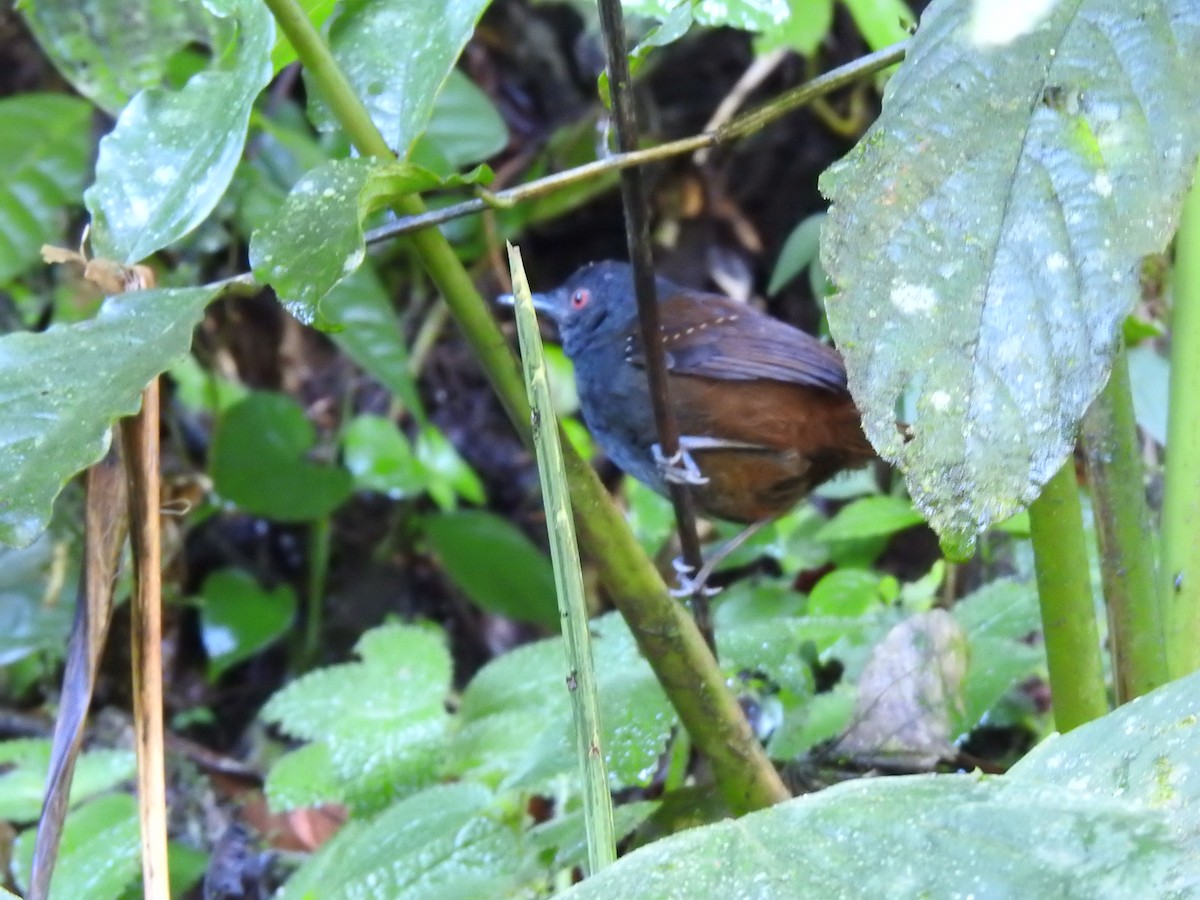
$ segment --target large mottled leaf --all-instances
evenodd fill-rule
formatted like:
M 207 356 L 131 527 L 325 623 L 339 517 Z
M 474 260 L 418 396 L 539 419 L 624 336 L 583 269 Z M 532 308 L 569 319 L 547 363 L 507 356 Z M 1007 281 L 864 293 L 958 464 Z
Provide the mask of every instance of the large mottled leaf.
M 1164 897 L 1188 884 L 1188 855 L 1163 816 L 1085 797 L 1058 786 L 1011 784 L 967 775 L 864 779 L 846 782 L 737 819 L 685 831 L 641 848 L 561 895 L 565 898 L 756 898 L 903 897 Z
M 194 2 L 184 3 L 172 0 L 48 0 L 19 4 L 26 21 L 45 53 L 76 90 L 111 115 L 116 115 L 134 94 L 145 88 L 160 87 L 180 60 L 180 52 L 190 45 L 213 47 L 221 41 L 220 32 L 230 24 L 207 15 L 203 5 Z
M 43 243 L 60 240 L 66 217 L 63 207 L 79 203 L 88 165 L 91 143 L 90 125 L 91 113 L 88 104 L 72 96 L 47 94 L 25 94 L 0 101 L 0 171 L 5 175 L 0 181 L 0 286 L 39 260 L 39 250 Z
M 274 221 L 254 232 L 250 248 L 250 261 L 257 279 L 271 285 L 286 308 L 300 320 L 311 324 L 317 317 L 320 302 L 331 289 L 356 271 L 365 259 L 363 224 L 367 216 L 401 195 L 423 191 L 444 183 L 437 175 L 411 164 L 360 159 L 333 160 L 308 172 L 292 189 Z
M 109 427 L 114 420 L 138 411 L 141 391 L 150 380 L 182 358 L 190 346 L 192 331 L 217 291 L 214 287 L 148 290 L 109 298 L 95 319 L 67 326 L 55 326 L 42 333 L 13 333 L 0 338 L 0 459 L 0 542 L 21 546 L 31 543 L 48 523 L 52 502 L 66 480 L 104 455 L 109 442 Z
M 113 131 L 101 141 L 94 185 L 84 195 L 93 219 L 93 240 L 97 254 L 128 263 L 138 261 L 182 237 L 208 216 L 228 187 L 244 145 L 252 103 L 271 76 L 270 52 L 274 36 L 274 22 L 259 0 L 204 0 L 204 6 L 217 18 L 230 20 L 218 30 L 226 43 L 212 47 L 212 66 L 192 77 L 180 91 L 157 88 L 142 89 L 122 111 Z
M 564 897 L 814 898 L 837 897 L 1192 897 L 1200 890 L 1195 862 L 1200 786 L 1194 762 L 1200 752 L 1200 726 L 1194 711 L 1200 673 L 1164 687 L 1062 737 L 1049 739 L 1004 776 L 942 775 L 853 780 L 744 817 L 686 831 L 639 849 L 565 893 Z
M 1010 769 L 1013 777 L 1041 781 L 1100 796 L 1117 798 L 1163 812 L 1174 829 L 1190 841 L 1194 852 L 1200 837 L 1200 773 L 1195 764 L 1200 748 L 1200 718 L 1196 714 L 1196 699 L 1200 686 L 1200 674 L 1193 674 L 1125 704 L 1109 715 L 1044 742 Z
M 1006 518 L 1033 499 L 1073 448 L 1079 419 L 1106 379 L 1122 321 L 1138 297 L 1140 260 L 1167 245 L 1200 143 L 1200 117 L 1191 75 L 1200 46 L 1200 5 L 1172 0 L 1079 0 L 1059 3 L 1034 30 L 1002 47 L 979 49 L 966 38 L 971 6 L 966 0 L 939 0 L 928 8 L 905 63 L 887 86 L 882 117 L 851 154 L 823 177 L 822 189 L 834 202 L 824 234 L 823 260 L 839 290 L 826 308 L 872 443 L 905 472 L 912 497 L 953 550 L 968 552 L 979 529 Z M 895 427 L 897 401 L 905 396 L 915 409 L 911 441 Z
M 388 144 L 403 159 L 428 124 L 435 99 L 489 0 L 445 0 L 436 4 L 421 0 L 348 0 L 328 31 L 330 47 L 338 62 Z M 336 126 L 324 99 L 309 81 L 310 113 L 319 127 L 326 131 Z

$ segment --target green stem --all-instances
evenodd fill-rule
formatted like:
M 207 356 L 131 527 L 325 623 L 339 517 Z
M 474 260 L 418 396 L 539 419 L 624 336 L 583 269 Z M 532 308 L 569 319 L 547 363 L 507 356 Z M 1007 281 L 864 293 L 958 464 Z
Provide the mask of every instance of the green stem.
M 532 410 L 533 434 L 547 523 L 568 670 L 567 685 L 572 704 L 578 757 L 582 771 L 585 831 L 589 858 L 589 875 L 616 861 L 612 807 L 602 743 L 599 700 L 590 639 L 588 611 L 559 436 L 541 344 L 536 314 L 518 248 L 508 245 L 518 332 L 523 359 L 526 385 Z
M 1176 243 L 1171 334 L 1170 396 L 1162 526 L 1162 563 L 1160 568 L 1170 674 L 1174 679 L 1200 669 L 1200 469 L 1200 328 L 1200 179 L 1196 179 L 1186 199 Z
M 1091 487 L 1100 554 L 1100 566 L 1108 612 L 1115 692 L 1118 703 L 1126 702 L 1170 681 L 1162 606 L 1157 588 L 1154 553 L 1145 494 L 1143 466 L 1139 450 L 1126 353 L 1122 345 L 1114 359 L 1110 380 L 1083 419 L 1083 443 Z
M 329 563 L 332 532 L 332 518 L 327 515 L 314 520 L 310 525 L 309 538 L 307 579 L 305 596 L 306 606 L 305 630 L 297 667 L 302 671 L 309 669 L 317 660 L 323 622 L 323 606 Z
M 690 616 L 668 596 L 666 585 L 633 537 L 621 513 L 587 463 L 564 442 L 564 456 L 581 543 L 598 564 L 601 579 L 699 751 L 710 761 L 714 778 L 731 809 L 738 814 L 765 807 L 790 796 L 745 719 L 716 662 Z M 523 441 L 530 443 L 530 411 L 521 374 L 507 342 L 446 238 L 437 229 L 425 228 L 408 237 L 427 271 L 445 301 Z M 330 108 L 361 152 L 381 156 L 389 152 L 370 119 L 349 113 L 363 105 L 353 93 L 340 92 L 337 86 L 344 83 L 327 48 L 293 0 L 267 0 L 270 9 L 330 104 Z M 392 205 L 402 216 L 422 215 L 426 208 L 417 196 L 401 197 Z
M 1069 460 L 1044 487 L 1041 495 L 1029 508 L 1035 563 L 1056 725 L 1064 732 L 1106 714 L 1107 710 L 1100 642 L 1092 597 L 1080 499 L 1075 477 L 1073 459 Z

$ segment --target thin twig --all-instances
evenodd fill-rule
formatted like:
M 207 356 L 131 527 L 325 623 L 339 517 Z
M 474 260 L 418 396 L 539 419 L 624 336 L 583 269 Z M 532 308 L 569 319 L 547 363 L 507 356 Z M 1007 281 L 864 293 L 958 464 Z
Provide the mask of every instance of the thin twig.
M 759 108 L 714 131 L 705 132 L 647 149 L 617 154 L 505 190 L 447 206 L 418 215 L 404 217 L 368 232 L 365 237 L 368 244 L 378 243 L 403 234 L 437 225 L 499 205 L 506 207 L 552 193 L 610 172 L 668 159 L 746 136 L 817 99 L 889 67 L 903 59 L 908 45 L 906 41 L 841 66 L 787 92 Z
M 627 244 L 633 271 L 640 329 L 646 360 L 646 370 L 658 442 L 666 459 L 672 459 L 679 450 L 679 432 L 671 409 L 665 361 L 661 345 L 661 333 L 653 260 L 651 255 L 647 197 L 640 167 L 621 170 L 621 191 L 626 223 Z M 604 39 L 618 148 L 629 153 L 638 146 L 638 133 L 622 13 L 619 0 L 598 0 L 601 29 Z M 694 502 L 686 485 L 668 482 L 669 495 L 674 509 L 683 559 L 693 572 L 699 572 L 703 566 L 700 543 L 697 535 Z M 697 581 L 697 588 L 691 599 L 693 616 L 710 649 L 717 654 L 709 608 L 703 584 Z

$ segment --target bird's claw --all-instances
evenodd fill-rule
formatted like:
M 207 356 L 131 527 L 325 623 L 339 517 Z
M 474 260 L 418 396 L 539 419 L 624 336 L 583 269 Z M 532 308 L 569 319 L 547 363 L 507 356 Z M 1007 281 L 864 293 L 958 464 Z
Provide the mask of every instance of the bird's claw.
M 687 450 L 681 447 L 670 457 L 666 457 L 660 444 L 654 443 L 651 447 L 653 458 L 658 470 L 665 480 L 672 483 L 699 486 L 707 484 L 710 480 L 703 475 L 695 461 Z
M 681 557 L 677 557 L 672 560 L 672 566 L 675 571 L 678 587 L 669 590 L 670 596 L 675 599 L 683 599 L 701 594 L 706 597 L 713 597 L 720 593 L 720 589 L 707 586 L 706 580 L 712 574 L 710 566 L 704 566 L 696 577 L 691 576 L 695 568 L 686 562 Z

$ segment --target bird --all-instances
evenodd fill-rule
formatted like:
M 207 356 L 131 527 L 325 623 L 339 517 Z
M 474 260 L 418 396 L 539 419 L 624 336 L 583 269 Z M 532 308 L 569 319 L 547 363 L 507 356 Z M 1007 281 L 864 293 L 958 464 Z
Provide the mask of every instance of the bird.
M 564 352 L 572 362 L 583 419 L 600 448 L 621 470 L 663 495 L 672 480 L 689 485 L 698 513 L 757 528 L 791 510 L 816 487 L 844 470 L 862 467 L 877 456 L 863 433 L 861 415 L 849 393 L 844 362 L 838 351 L 801 330 L 728 297 L 685 287 L 658 276 L 655 283 L 670 403 L 679 434 L 680 458 L 665 460 L 657 442 L 631 265 L 609 259 L 582 266 L 556 289 L 532 295 L 535 310 L 556 324 Z

